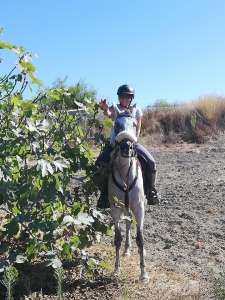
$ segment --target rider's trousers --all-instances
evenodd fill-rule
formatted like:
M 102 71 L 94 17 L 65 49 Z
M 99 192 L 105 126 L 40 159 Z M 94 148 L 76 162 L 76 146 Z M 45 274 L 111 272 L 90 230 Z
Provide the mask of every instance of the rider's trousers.
M 141 161 L 142 163 L 147 165 L 147 169 L 153 173 L 157 172 L 156 171 L 156 165 L 155 161 L 153 157 L 144 146 L 138 143 L 137 142 L 136 147 L 138 157 Z M 110 159 L 110 154 L 113 149 L 113 147 L 111 144 L 107 144 L 103 150 L 98 157 L 96 161 L 96 165 L 98 165 L 102 162 L 103 163 L 109 163 Z

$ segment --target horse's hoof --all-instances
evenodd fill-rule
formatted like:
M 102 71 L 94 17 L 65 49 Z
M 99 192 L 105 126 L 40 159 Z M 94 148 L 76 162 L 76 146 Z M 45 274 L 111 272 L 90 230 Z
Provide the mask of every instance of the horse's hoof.
M 149 281 L 149 276 L 147 272 L 146 272 L 140 275 L 140 282 L 144 283 L 148 283 Z
M 130 250 L 126 250 L 125 252 L 124 250 L 123 256 L 129 256 L 127 257 L 131 256 L 131 254 Z
M 119 269 L 115 269 L 113 273 L 114 276 L 117 277 L 118 277 L 120 273 L 120 269 L 118 268 Z

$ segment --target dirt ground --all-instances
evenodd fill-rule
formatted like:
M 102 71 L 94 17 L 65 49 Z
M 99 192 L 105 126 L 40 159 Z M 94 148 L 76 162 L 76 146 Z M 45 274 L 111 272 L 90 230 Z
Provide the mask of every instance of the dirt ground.
M 213 295 L 211 283 L 212 279 L 212 272 L 225 266 L 225 209 L 224 205 L 225 195 L 225 134 L 216 139 L 212 140 L 203 145 L 185 144 L 148 148 L 156 159 L 158 170 L 157 186 L 161 196 L 161 204 L 157 206 L 147 206 L 144 230 L 147 268 L 151 280 L 146 284 L 140 284 L 138 280 L 139 272 L 139 265 L 137 249 L 135 242 L 135 233 L 133 229 L 133 248 L 131 257 L 122 259 L 122 274 L 117 278 L 113 278 L 110 273 L 104 278 L 88 284 L 84 283 L 73 288 L 73 283 L 70 284 L 71 289 L 65 293 L 65 299 L 147 299 L 156 300 L 178 299 L 182 300 L 195 299 L 216 299 Z M 109 243 L 97 245 L 93 251 L 109 259 L 113 268 L 114 253 L 113 246 Z M 45 296 L 41 299 L 57 299 L 53 296 Z M 145 140 L 146 146 L 149 141 Z
M 223 268 L 225 264 L 225 209 L 224 205 L 225 195 L 225 135 L 223 134 L 216 139 L 210 141 L 203 145 L 185 144 L 148 148 L 155 158 L 158 168 L 158 175 L 157 186 L 161 196 L 161 204 L 157 206 L 148 206 L 146 210 L 145 227 L 145 242 L 147 267 L 150 277 L 149 284 L 140 284 L 138 280 L 139 273 L 137 248 L 135 242 L 135 233 L 133 230 L 133 249 L 131 257 L 122 259 L 122 273 L 114 284 L 105 285 L 101 292 L 96 294 L 88 293 L 81 299 L 155 299 L 159 300 L 174 299 L 203 299 L 215 299 L 212 290 L 212 279 L 216 270 Z M 100 253 L 102 248 L 113 264 L 112 244 L 100 246 Z M 147 139 L 143 142 L 147 145 Z
M 190 294 L 199 287 L 203 299 L 212 299 L 209 287 L 209 283 L 212 270 L 220 268 L 225 264 L 225 238 L 224 234 L 225 226 L 225 209 L 224 205 L 225 195 L 225 135 L 221 135 L 217 140 L 211 140 L 207 144 L 199 146 L 185 144 L 168 147 L 167 149 L 153 149 L 152 152 L 156 160 L 158 167 L 158 188 L 162 198 L 162 202 L 160 206 L 151 207 L 147 209 L 145 225 L 145 239 L 147 254 L 147 261 L 151 269 L 160 269 L 164 271 L 173 273 L 187 278 L 189 282 L 189 292 Z

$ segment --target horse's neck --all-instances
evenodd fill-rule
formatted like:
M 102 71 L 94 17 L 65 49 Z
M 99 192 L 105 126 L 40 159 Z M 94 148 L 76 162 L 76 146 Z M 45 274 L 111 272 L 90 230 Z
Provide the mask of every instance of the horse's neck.
M 117 178 L 122 181 L 122 180 L 124 181 L 128 180 L 130 182 L 134 179 L 136 175 L 136 171 L 137 163 L 136 158 L 128 158 L 118 157 L 114 163 L 113 165 L 114 167 L 114 171 L 116 178 Z

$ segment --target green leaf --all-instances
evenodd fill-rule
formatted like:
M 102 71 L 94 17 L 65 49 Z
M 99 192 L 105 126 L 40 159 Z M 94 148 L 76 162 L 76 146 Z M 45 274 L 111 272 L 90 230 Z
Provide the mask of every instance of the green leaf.
M 74 223 L 78 225 L 82 224 L 87 225 L 91 225 L 94 221 L 93 217 L 89 215 L 86 213 L 79 213 L 76 219 L 74 219 Z
M 11 237 L 17 234 L 19 230 L 19 226 L 17 221 L 15 220 L 17 219 L 13 219 L 5 226 L 7 235 Z
M 11 103 L 16 106 L 17 105 L 21 102 L 22 98 L 20 94 L 18 95 L 14 95 L 16 94 L 12 95 L 11 99 Z
M 113 121 L 109 118 L 105 118 L 103 122 L 103 126 L 106 128 L 112 128 L 113 124 Z
M 113 232 L 112 227 L 107 227 L 106 234 L 108 236 L 112 236 L 113 234 Z
M 60 268 L 62 267 L 62 263 L 60 259 L 57 257 L 53 258 L 52 259 L 48 261 L 47 265 L 50 266 L 51 266 L 55 269 Z
M 93 258 L 89 258 L 87 263 L 89 267 L 90 268 L 92 269 L 97 266 L 95 265 L 98 265 L 98 261 L 97 260 Z
M 53 168 L 52 167 L 50 162 L 42 159 L 40 160 L 38 160 L 37 165 L 37 169 L 38 171 L 41 170 L 42 176 L 43 177 L 47 176 L 49 174 L 53 174 L 54 172 Z
M 17 255 L 16 258 L 16 263 L 25 263 L 23 262 L 27 261 L 27 257 L 23 255 Z
M 67 215 L 65 216 L 64 217 L 62 223 L 62 225 L 69 225 L 74 224 L 74 218 L 72 216 L 68 215 Z
M 61 99 L 61 95 L 58 90 L 52 89 L 54 90 L 49 90 L 47 94 L 48 94 L 48 96 L 54 100 L 59 101 Z
M 71 259 L 72 257 L 72 251 L 71 247 L 68 243 L 64 243 L 62 247 L 63 251 L 63 255 L 67 258 Z
M 32 74 L 29 75 L 32 81 L 32 83 L 37 85 L 40 86 L 43 84 L 41 80 L 40 80 Z
M 113 267 L 111 263 L 109 261 L 103 260 L 99 263 L 99 265 L 100 267 L 105 270 L 110 272 L 113 271 Z
M 10 51 L 13 47 L 14 49 L 14 45 L 10 43 L 6 42 L 0 40 L 0 49 L 10 49 Z
M 25 112 L 26 110 L 31 111 L 29 110 L 34 111 L 32 110 L 36 111 L 37 107 L 38 106 L 30 101 L 24 101 L 20 103 L 20 105 L 23 109 Z
M 30 62 L 26 61 L 22 59 L 21 61 L 20 59 L 19 65 L 25 72 L 32 75 L 33 72 L 35 72 L 35 66 Z
M 56 160 L 52 162 L 56 169 L 56 171 L 59 170 L 59 171 L 63 171 L 64 168 L 68 168 L 69 166 L 69 162 L 66 160 L 60 159 L 62 160 Z
M 72 236 L 70 239 L 70 240 L 72 247 L 78 248 L 77 247 L 79 246 L 80 242 L 79 236 Z
M 26 126 L 29 131 L 32 132 L 39 132 L 34 122 L 29 120 L 27 120 L 27 126 Z

